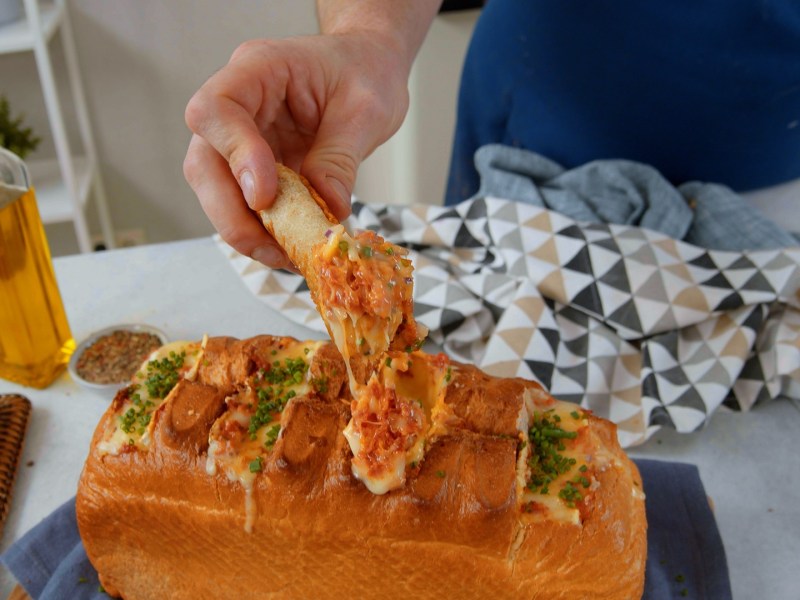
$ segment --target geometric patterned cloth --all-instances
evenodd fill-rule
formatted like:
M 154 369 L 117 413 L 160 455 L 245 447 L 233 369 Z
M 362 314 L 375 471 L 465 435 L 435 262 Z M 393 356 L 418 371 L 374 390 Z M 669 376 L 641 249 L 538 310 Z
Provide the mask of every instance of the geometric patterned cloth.
M 706 250 L 640 227 L 579 223 L 555 211 L 492 197 L 472 199 L 452 207 L 420 205 L 394 206 L 354 203 L 348 229 L 372 229 L 390 241 L 409 248 L 414 265 L 415 317 L 430 329 L 429 339 L 456 360 L 473 363 L 495 376 L 517 376 L 538 381 L 557 398 L 572 401 L 617 424 L 620 442 L 627 447 L 643 442 L 662 426 L 689 433 L 703 427 L 714 411 L 723 406 L 745 412 L 757 403 L 783 396 L 800 398 L 800 248 L 738 252 Z M 288 319 L 321 332 L 325 331 L 301 276 L 273 270 L 236 253 L 217 236 L 216 242 L 252 293 Z

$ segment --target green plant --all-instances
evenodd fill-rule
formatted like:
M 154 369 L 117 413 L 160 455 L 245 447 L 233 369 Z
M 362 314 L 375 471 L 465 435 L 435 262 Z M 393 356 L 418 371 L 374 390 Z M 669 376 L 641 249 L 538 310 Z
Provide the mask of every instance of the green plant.
M 7 99 L 4 95 L 0 95 L 0 146 L 4 147 L 17 155 L 22 159 L 37 148 L 41 140 L 40 138 L 34 135 L 32 129 L 23 125 L 24 115 L 20 115 L 15 118 L 11 116 L 11 110 L 10 105 Z

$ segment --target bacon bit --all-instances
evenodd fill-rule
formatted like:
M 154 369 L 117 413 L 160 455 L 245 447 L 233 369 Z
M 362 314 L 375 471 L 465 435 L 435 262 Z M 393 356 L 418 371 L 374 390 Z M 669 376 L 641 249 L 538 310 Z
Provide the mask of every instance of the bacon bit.
M 226 419 L 223 423 L 220 432 L 220 438 L 224 440 L 235 440 L 242 436 L 246 430 L 246 428 L 236 421 L 232 419 Z
M 354 422 L 360 430 L 362 443 L 360 456 L 366 463 L 371 476 L 384 471 L 387 459 L 399 453 L 405 453 L 416 441 L 423 429 L 425 417 L 417 404 L 398 397 L 394 389 L 385 388 L 373 377 L 368 386 L 367 396 L 371 401 L 360 406 L 357 401 L 353 401 L 352 409 Z
M 413 318 L 413 266 L 404 256 L 407 251 L 392 245 L 370 230 L 358 233 L 352 240 L 355 245 L 355 253 L 360 259 L 351 260 L 350 243 L 343 240 L 338 242 L 339 250 L 328 256 L 320 255 L 315 266 L 319 274 L 320 289 L 318 303 L 330 309 L 338 308 L 347 314 L 358 316 L 363 331 L 386 330 L 386 324 L 392 323 L 390 334 L 401 324 L 402 339 L 396 341 L 396 347 L 401 347 L 416 340 L 416 328 Z
M 546 506 L 540 503 L 534 501 L 530 501 L 522 505 L 522 512 L 529 514 L 534 514 L 538 513 L 542 514 L 547 512 L 548 510 Z
M 152 333 L 117 330 L 102 336 L 84 350 L 76 363 L 76 371 L 80 377 L 92 383 L 102 384 L 123 383 L 130 380 L 148 356 L 162 345 L 161 339 Z

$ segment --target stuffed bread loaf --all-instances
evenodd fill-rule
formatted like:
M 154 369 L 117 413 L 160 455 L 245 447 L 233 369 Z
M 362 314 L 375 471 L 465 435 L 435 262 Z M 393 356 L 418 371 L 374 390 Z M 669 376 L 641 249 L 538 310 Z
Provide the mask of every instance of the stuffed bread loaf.
M 351 415 L 346 366 L 333 344 L 261 336 L 249 339 L 213 338 L 164 346 L 117 396 L 96 429 L 77 493 L 78 524 L 87 553 L 108 593 L 128 599 L 185 598 L 639 598 L 642 594 L 646 551 L 644 500 L 639 473 L 617 444 L 614 425 L 570 404 L 556 401 L 532 381 L 489 377 L 478 369 L 414 351 L 408 356 L 427 376 L 408 373 L 398 384 L 417 397 L 429 421 L 423 458 L 408 468 L 403 486 L 380 495 L 370 492 L 351 470 L 352 451 L 342 433 Z

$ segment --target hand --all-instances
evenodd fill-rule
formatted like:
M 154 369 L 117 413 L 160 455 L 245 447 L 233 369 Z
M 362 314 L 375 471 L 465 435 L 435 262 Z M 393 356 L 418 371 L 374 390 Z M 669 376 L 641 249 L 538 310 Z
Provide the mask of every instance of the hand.
M 269 208 L 276 193 L 276 160 L 305 175 L 339 219 L 346 218 L 350 211 L 350 197 L 360 163 L 399 128 L 408 108 L 407 78 L 409 66 L 399 59 L 390 40 L 365 32 L 246 42 L 237 49 L 226 66 L 210 78 L 190 100 L 184 117 L 193 134 L 184 163 L 184 174 L 207 215 L 223 239 L 239 252 L 274 268 L 291 267 L 291 263 L 253 211 Z

